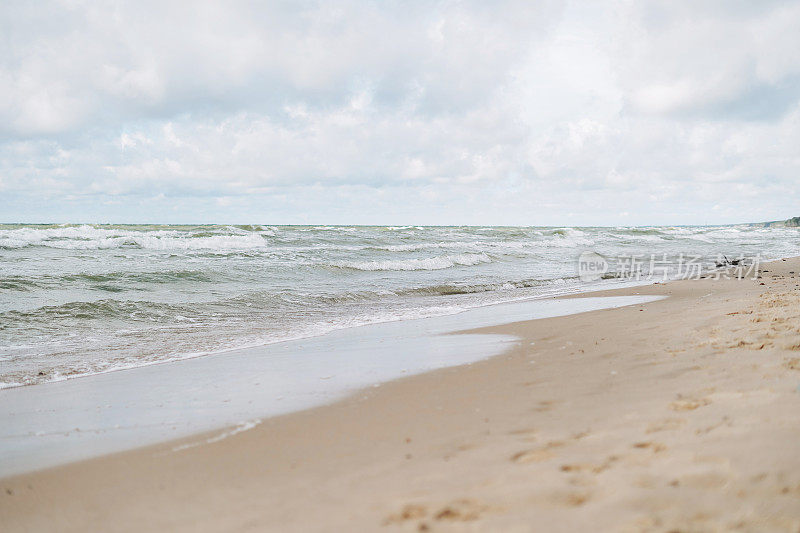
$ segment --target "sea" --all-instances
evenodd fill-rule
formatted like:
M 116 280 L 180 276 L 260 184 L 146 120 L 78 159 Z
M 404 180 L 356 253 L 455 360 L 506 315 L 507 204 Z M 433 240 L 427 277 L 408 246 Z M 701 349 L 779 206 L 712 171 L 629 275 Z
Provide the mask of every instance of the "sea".
M 0 224 L 0 388 L 18 387 L 322 335 L 333 331 L 377 323 L 456 314 L 482 306 L 683 277 L 689 262 L 711 273 L 721 265 L 742 258 L 751 264 L 800 254 L 800 228 L 749 225 L 653 227 L 307 226 L 243 225 L 138 225 Z M 608 259 L 608 270 L 594 280 L 579 275 L 579 257 L 589 251 Z

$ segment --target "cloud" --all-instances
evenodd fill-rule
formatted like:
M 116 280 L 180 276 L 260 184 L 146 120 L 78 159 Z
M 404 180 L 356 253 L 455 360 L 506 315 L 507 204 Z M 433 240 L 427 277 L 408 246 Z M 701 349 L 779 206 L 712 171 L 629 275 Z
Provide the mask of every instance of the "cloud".
M 563 2 L 410 2 L 348 2 L 336 3 L 114 3 L 54 2 L 44 8 L 11 2 L 0 7 L 0 28 L 4 36 L 0 61 L 0 193 L 7 197 L 4 220 L 237 221 L 253 222 L 599 224 L 719 222 L 790 216 L 797 202 L 800 131 L 800 11 L 799 2 Z
M 627 20 L 635 21 L 633 31 L 640 36 L 631 52 L 632 59 L 623 73 L 623 86 L 630 94 L 632 107 L 643 112 L 717 119 L 732 118 L 758 119 L 775 117 L 785 112 L 796 102 L 800 83 L 800 55 L 795 52 L 800 45 L 796 24 L 800 17 L 800 5 L 796 2 L 733 3 L 699 2 L 691 6 L 662 2 L 638 3 L 627 15 Z
M 409 98 L 433 113 L 470 106 L 487 97 L 507 69 L 553 19 L 554 9 L 545 2 L 535 8 L 516 1 L 490 8 L 481 4 L 348 2 L 336 3 L 289 2 L 256 5 L 245 2 L 221 3 L 207 1 L 186 3 L 146 2 L 105 4 L 52 2 L 45 7 L 21 3 L 5 6 L 2 25 L 8 49 L 2 64 L 4 96 L 0 114 L 7 134 L 33 136 L 69 132 L 90 126 L 116 126 L 129 120 L 170 118 L 180 113 L 207 114 L 247 111 L 273 112 L 288 102 L 299 100 L 315 105 L 337 105 L 350 98 L 350 93 L 366 83 L 385 105 L 400 105 Z

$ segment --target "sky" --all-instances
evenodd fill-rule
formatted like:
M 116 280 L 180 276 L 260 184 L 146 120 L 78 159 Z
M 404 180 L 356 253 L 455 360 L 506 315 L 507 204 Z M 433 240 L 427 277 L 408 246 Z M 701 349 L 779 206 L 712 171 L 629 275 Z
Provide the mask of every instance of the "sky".
M 800 214 L 800 1 L 745 0 L 556 2 L 503 1 L 171 2 L 33 2 L 6 0 L 0 6 L 0 222 L 533 225 L 650 225 L 717 224 L 783 219 Z

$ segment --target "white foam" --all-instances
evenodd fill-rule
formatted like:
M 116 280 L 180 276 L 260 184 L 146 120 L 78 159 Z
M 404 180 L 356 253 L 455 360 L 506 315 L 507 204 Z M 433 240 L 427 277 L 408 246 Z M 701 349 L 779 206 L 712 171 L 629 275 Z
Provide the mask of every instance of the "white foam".
M 439 270 L 459 266 L 473 266 L 479 264 L 492 262 L 492 258 L 485 254 L 473 254 L 467 253 L 456 255 L 448 255 L 429 258 L 421 258 L 401 260 L 368 261 L 358 262 L 341 262 L 333 265 L 336 266 L 366 271 L 404 271 L 427 270 Z
M 85 225 L 70 227 L 48 228 L 23 228 L 8 230 L 0 230 L 0 247 L 9 248 L 21 248 L 29 246 L 41 246 L 50 248 L 83 250 L 119 248 L 129 246 L 158 250 L 242 250 L 261 249 L 267 247 L 270 242 L 265 238 L 275 233 L 270 230 L 257 233 L 247 232 L 243 235 L 227 235 L 193 236 L 191 232 L 172 230 L 160 230 L 146 231 L 107 229 Z
M 204 444 L 212 444 L 223 440 L 232 436 L 254 428 L 261 423 L 261 419 L 254 419 L 237 424 L 234 428 L 223 432 L 213 437 L 208 438 L 203 441 L 197 441 L 177 446 L 172 449 L 173 452 L 176 452 L 195 447 Z

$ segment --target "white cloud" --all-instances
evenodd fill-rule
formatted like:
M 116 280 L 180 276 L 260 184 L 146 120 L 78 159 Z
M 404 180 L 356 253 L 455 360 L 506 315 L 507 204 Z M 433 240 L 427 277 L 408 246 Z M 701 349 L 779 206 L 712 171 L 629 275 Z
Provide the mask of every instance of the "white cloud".
M 266 222 L 591 223 L 684 223 L 776 218 L 796 214 L 800 135 L 800 2 L 615 2 L 527 3 L 418 2 L 407 4 L 364 2 L 274 4 L 255 7 L 248 3 L 123 3 L 103 5 L 55 2 L 44 9 L 9 3 L 0 8 L 0 30 L 5 36 L 0 56 L 0 192 L 8 198 L 3 219 L 111 218 L 164 220 L 257 218 Z

